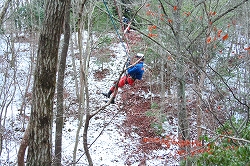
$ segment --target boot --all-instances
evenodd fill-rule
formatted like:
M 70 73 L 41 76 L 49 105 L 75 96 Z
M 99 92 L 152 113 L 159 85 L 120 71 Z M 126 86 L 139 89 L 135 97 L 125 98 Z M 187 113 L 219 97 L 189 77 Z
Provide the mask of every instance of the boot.
M 115 104 L 115 99 L 114 97 L 111 101 L 111 104 Z
M 108 93 L 102 93 L 105 97 L 110 98 L 110 96 L 112 93 L 112 91 L 110 89 Z
M 113 98 L 110 103 L 111 104 L 115 104 L 115 98 Z M 107 101 L 104 102 L 108 103 L 108 99 Z

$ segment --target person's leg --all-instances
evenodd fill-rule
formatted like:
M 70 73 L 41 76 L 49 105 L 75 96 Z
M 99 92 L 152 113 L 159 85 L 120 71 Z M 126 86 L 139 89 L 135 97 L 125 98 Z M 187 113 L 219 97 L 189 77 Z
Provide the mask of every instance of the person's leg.
M 113 92 L 115 92 L 115 90 L 117 91 L 119 87 L 122 87 L 126 84 L 127 80 L 127 76 L 126 75 L 122 77 L 119 81 L 117 86 L 117 90 L 116 90 L 116 86 L 117 82 L 114 82 L 114 84 L 110 89 L 108 93 L 102 93 L 103 95 L 109 98 L 110 98 L 110 97 Z M 116 96 L 117 92 L 115 93 L 113 95 L 113 101 L 112 99 L 111 103 L 114 104 L 114 100 Z
M 127 79 L 127 83 L 132 86 L 133 85 L 135 80 L 133 78 L 129 77 Z

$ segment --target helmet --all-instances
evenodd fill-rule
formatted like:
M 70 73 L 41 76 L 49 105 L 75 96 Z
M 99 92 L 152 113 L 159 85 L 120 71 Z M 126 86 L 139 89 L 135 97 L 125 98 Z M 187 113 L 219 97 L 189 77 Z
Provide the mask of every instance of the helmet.
M 137 53 L 135 57 L 139 59 L 142 58 L 141 61 L 143 61 L 144 60 L 144 55 L 142 53 Z M 143 58 L 142 58 L 143 57 Z

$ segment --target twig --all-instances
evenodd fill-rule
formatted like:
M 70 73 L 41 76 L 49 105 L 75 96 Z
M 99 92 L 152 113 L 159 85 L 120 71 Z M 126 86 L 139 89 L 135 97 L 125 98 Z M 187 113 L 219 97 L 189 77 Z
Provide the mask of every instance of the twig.
M 218 134 L 213 131 L 210 130 L 200 126 L 198 126 L 198 127 L 210 132 L 213 132 L 211 133 L 216 134 L 220 137 L 230 138 L 230 139 L 238 141 L 242 141 L 250 144 L 250 141 L 242 138 L 239 138 L 230 136 Z

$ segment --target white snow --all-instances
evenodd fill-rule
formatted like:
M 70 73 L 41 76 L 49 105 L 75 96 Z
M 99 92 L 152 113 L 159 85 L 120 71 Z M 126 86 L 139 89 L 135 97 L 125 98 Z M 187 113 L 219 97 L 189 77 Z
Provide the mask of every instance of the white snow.
M 88 135 L 88 145 L 92 144 L 90 148 L 90 153 L 95 166 L 118 166 L 125 165 L 126 160 L 133 160 L 133 166 L 137 165 L 142 161 L 137 161 L 133 158 L 130 158 L 130 154 L 135 150 L 136 146 L 142 138 L 135 133 L 131 133 L 133 139 L 126 137 L 123 132 L 119 129 L 126 118 L 126 114 L 120 110 L 117 105 L 110 105 L 90 120 Z M 22 117 L 18 115 L 18 109 L 20 108 L 22 96 L 24 92 L 26 82 L 26 78 L 29 70 L 30 60 L 29 53 L 30 45 L 27 43 L 16 43 L 15 47 L 21 52 L 17 52 L 18 78 L 19 86 L 16 90 L 13 101 L 7 109 L 7 114 L 5 128 L 1 127 L 1 133 L 3 130 L 3 150 L 0 159 L 0 165 L 16 165 L 18 148 L 23 135 L 22 124 L 24 118 L 26 118 L 25 127 L 27 124 L 28 117 Z M 109 69 L 110 73 L 104 79 L 99 81 L 94 79 L 93 72 L 101 67 L 96 62 L 96 58 L 92 56 L 90 60 L 89 79 L 89 92 L 91 101 L 90 105 L 92 110 L 90 111 L 94 112 L 104 104 L 105 97 L 95 92 L 106 92 L 117 78 L 127 57 L 122 44 L 113 44 L 109 49 L 114 50 L 115 58 L 111 59 L 109 63 L 104 63 L 105 67 Z M 78 125 L 78 121 L 75 116 L 65 117 L 65 125 L 63 129 L 62 159 L 63 165 L 67 165 L 71 163 L 74 149 L 76 132 Z M 177 147 L 171 147 L 170 149 L 164 150 L 152 151 L 151 159 L 146 161 L 146 165 L 150 166 L 159 165 L 165 165 L 167 161 L 164 157 L 160 158 L 158 156 L 165 156 L 171 154 L 170 159 Z M 83 126 L 80 134 L 79 143 L 77 151 L 77 155 L 78 165 L 89 165 L 84 154 L 82 134 L 83 134 Z M 65 79 L 65 88 L 71 98 L 74 94 L 74 81 L 71 75 Z M 147 93 L 143 92 L 140 94 L 146 98 L 151 95 L 155 95 L 150 92 Z M 6 50 L 0 50 L 0 59 L 6 60 L 3 55 Z M 5 43 L 1 38 L 0 43 L 2 49 L 6 49 Z M 1 62 L 1 70 L 8 67 L 5 62 Z M 178 161 L 173 161 L 168 163 L 171 165 L 178 165 Z M 30 108 L 29 105 L 26 109 L 27 116 L 29 116 Z M 68 64 L 71 64 L 71 57 L 67 57 Z M 171 130 L 168 124 L 164 123 L 167 129 Z M 72 72 L 70 67 L 68 67 L 66 72 Z M 1 72 L 0 79 L 3 80 L 3 73 Z M 30 93 L 33 84 L 31 80 Z M 54 138 L 54 129 L 53 130 L 53 140 Z M 0 87 L 4 84 L 0 83 Z M 10 83 L 9 85 L 14 88 Z M 3 102 L 1 98 L 0 102 Z

